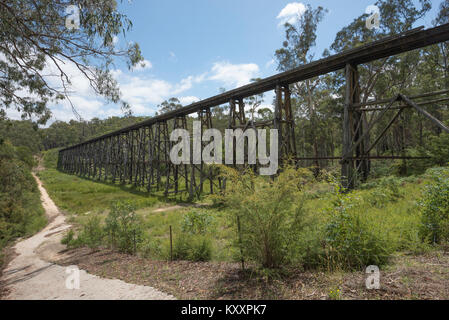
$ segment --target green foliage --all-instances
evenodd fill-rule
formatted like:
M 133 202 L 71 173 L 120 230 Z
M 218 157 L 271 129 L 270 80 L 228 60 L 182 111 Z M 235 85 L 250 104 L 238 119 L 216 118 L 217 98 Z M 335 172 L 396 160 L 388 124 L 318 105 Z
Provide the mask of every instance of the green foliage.
M 0 136 L 8 139 L 14 146 L 19 147 L 23 147 L 27 148 L 27 152 L 31 157 L 33 153 L 37 153 L 43 149 L 42 141 L 39 130 L 36 124 L 35 124 L 30 121 L 12 121 L 0 121 Z
M 138 249 L 139 252 L 143 257 L 148 258 L 157 259 L 163 256 L 163 252 L 161 240 L 148 237 L 147 237 L 143 239 L 143 241 L 139 244 Z
M 63 1 L 11 0 L 3 3 L 0 12 L 0 26 L 1 32 L 0 61 L 0 118 L 6 117 L 6 109 L 13 108 L 19 112 L 23 119 L 34 117 L 39 124 L 45 124 L 52 114 L 47 106 L 47 102 L 65 99 L 70 92 L 70 77 L 65 66 L 69 65 L 80 71 L 96 93 L 115 103 L 120 101 L 120 93 L 117 82 L 112 76 L 111 65 L 115 57 L 124 57 L 129 68 L 142 62 L 143 58 L 138 44 L 130 41 L 126 48 L 119 48 L 113 45 L 113 36 L 124 35 L 133 27 L 131 21 L 123 14 L 118 11 L 118 6 L 116 0 L 90 1 L 83 0 Z M 80 19 L 79 27 L 72 29 L 64 27 L 64 22 L 68 17 L 66 11 L 68 3 L 79 7 Z M 48 76 L 56 76 L 59 81 L 49 81 Z M 52 69 L 59 70 L 49 74 Z M 127 104 L 123 103 L 126 109 Z
M 78 236 L 80 242 L 86 245 L 90 248 L 96 248 L 100 246 L 103 242 L 104 236 L 104 231 L 101 225 L 101 218 L 96 215 L 90 215 L 87 221 L 83 226 L 82 230 Z
M 69 247 L 73 247 L 73 246 L 75 239 L 75 233 L 73 229 L 70 229 L 67 233 L 66 232 L 61 240 L 61 244 L 67 245 Z
M 331 300 L 341 300 L 341 293 L 340 289 L 336 288 L 334 288 L 330 290 L 328 294 L 328 298 Z
M 438 136 L 431 136 L 428 144 L 426 145 L 428 152 L 432 159 L 433 164 L 441 166 L 449 164 L 449 133 L 443 133 Z
M 212 255 L 212 244 L 210 238 L 203 236 L 201 237 L 194 237 L 193 239 L 193 243 L 190 250 L 189 256 L 189 260 L 196 261 L 208 261 L 211 259 Z
M 382 208 L 391 202 L 396 201 L 403 196 L 401 189 L 402 180 L 396 177 L 392 176 L 388 176 L 377 180 L 375 184 L 377 188 L 373 188 L 370 193 L 365 196 L 365 199 L 369 204 L 378 208 Z M 370 184 L 371 188 L 374 184 Z
M 424 192 L 424 194 L 420 202 L 420 207 L 422 214 L 422 223 L 420 231 L 420 235 L 426 242 L 437 243 L 449 242 L 449 185 L 448 170 L 445 170 L 446 175 L 442 174 L 442 172 L 434 172 L 434 177 L 435 181 L 427 186 Z
M 57 164 L 58 156 L 58 149 L 50 149 L 52 150 L 45 151 L 43 154 L 43 164 L 45 168 L 56 168 Z
M 182 107 L 182 105 L 178 99 L 174 97 L 164 101 L 159 105 L 158 106 L 158 110 L 156 114 L 156 115 L 165 113 L 176 110 Z
M 140 218 L 135 212 L 135 206 L 129 202 L 117 202 L 113 204 L 109 213 L 105 220 L 104 232 L 108 237 L 108 242 L 111 247 L 117 249 L 121 252 L 130 253 L 136 253 L 137 247 L 143 242 L 143 237 L 142 222 Z
M 174 240 L 173 253 L 173 259 L 176 260 L 204 261 L 209 261 L 212 256 L 212 242 L 208 236 L 200 235 L 193 235 L 182 233 L 177 237 L 176 236 Z
M 300 235 L 297 245 L 297 261 L 307 268 L 323 268 L 327 270 L 342 269 L 352 269 L 359 270 L 367 264 L 374 264 L 381 265 L 387 263 L 393 251 L 410 251 L 416 253 L 424 252 L 428 248 L 423 245 L 419 236 L 420 216 L 415 200 L 420 193 L 420 180 L 413 177 L 408 178 L 386 177 L 363 185 L 363 190 L 356 190 L 348 194 L 340 194 L 337 187 L 331 194 L 321 196 L 316 202 L 325 204 L 324 209 L 316 216 L 323 216 L 318 219 Z
M 287 260 L 290 255 L 291 242 L 295 240 L 298 234 L 302 229 L 304 224 L 304 210 L 302 210 L 300 189 L 302 180 L 300 172 L 286 167 L 274 181 L 261 177 L 257 177 L 250 171 L 245 174 L 240 174 L 230 168 L 223 168 L 227 183 L 227 188 L 223 197 L 225 203 L 231 210 L 230 218 L 236 229 L 235 245 L 240 249 L 244 259 L 254 261 L 264 267 L 270 268 L 279 267 Z
M 40 202 L 40 194 L 35 181 L 31 174 L 32 157 L 26 148 L 17 148 L 7 141 L 0 144 L 0 250 L 11 241 L 18 237 L 31 235 L 45 226 L 47 220 Z
M 365 217 L 358 204 L 360 200 L 356 198 L 351 194 L 344 195 L 339 194 L 330 211 L 331 218 L 326 227 L 325 235 L 326 251 L 326 256 L 327 262 L 331 268 L 340 267 L 342 268 L 357 269 L 370 265 L 383 265 L 387 262 L 392 250 L 384 233 L 380 230 L 376 229 L 377 225 Z
M 209 213 L 195 210 L 191 210 L 186 213 L 181 223 L 181 230 L 178 236 L 175 236 L 173 250 L 173 259 L 178 260 L 203 261 L 209 261 L 212 256 L 212 242 L 210 238 L 210 235 L 214 221 L 213 217 Z
M 213 217 L 209 213 L 201 211 L 192 210 L 187 212 L 184 216 L 183 223 L 182 221 L 181 228 L 182 232 L 192 234 L 206 234 L 214 221 Z
M 174 238 L 173 251 L 173 259 L 176 260 L 188 260 L 190 251 L 191 244 L 189 241 L 189 237 L 188 237 L 184 234 L 180 234 L 180 236 Z
M 102 246 L 108 246 L 121 252 L 131 254 L 137 254 L 137 247 L 141 247 L 144 240 L 141 218 L 135 212 L 135 207 L 129 202 L 117 202 L 112 205 L 109 213 L 103 221 L 99 215 L 94 214 L 89 216 L 82 226 L 77 238 L 75 238 L 73 230 L 69 231 L 62 240 L 61 243 L 66 244 L 70 247 L 85 246 L 92 248 L 96 248 Z

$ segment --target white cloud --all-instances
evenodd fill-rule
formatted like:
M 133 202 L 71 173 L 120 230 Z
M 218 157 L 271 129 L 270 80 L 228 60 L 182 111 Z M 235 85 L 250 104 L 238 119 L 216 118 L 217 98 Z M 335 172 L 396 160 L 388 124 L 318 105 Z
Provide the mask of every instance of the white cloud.
M 183 96 L 185 97 L 180 97 L 179 100 L 182 105 L 185 106 L 192 104 L 192 103 L 200 101 L 200 99 L 194 96 Z
M 133 68 L 132 70 L 135 71 L 139 71 L 147 69 L 151 69 L 152 67 L 152 63 L 149 61 L 145 59 L 134 67 Z
M 67 89 L 72 92 L 76 92 L 77 95 L 89 95 L 94 93 L 89 81 L 82 72 L 78 68 L 74 63 L 66 59 L 62 59 L 60 63 L 58 61 L 59 69 L 52 60 L 48 59 L 46 65 L 42 72 L 46 81 L 53 87 L 62 90 L 62 85 L 59 68 L 66 74 L 70 82 L 70 85 L 68 85 Z
M 169 96 L 174 89 L 172 85 L 166 81 L 152 78 L 134 77 L 124 76 L 118 79 L 122 95 L 123 100 L 124 100 L 131 104 L 131 106 L 139 104 L 145 105 L 150 104 L 154 105 L 159 103 Z
M 232 64 L 228 62 L 215 62 L 212 68 L 212 75 L 208 78 L 211 80 L 215 80 L 223 82 L 227 86 L 239 87 L 244 85 L 249 84 L 251 79 L 257 77 L 259 72 L 259 68 L 256 64 L 252 63 L 246 64 Z
M 200 83 L 204 81 L 206 78 L 207 73 L 204 73 L 198 76 L 188 76 L 188 77 L 181 80 L 179 84 L 177 84 L 173 92 L 174 95 L 176 95 L 192 88 L 194 84 Z
M 305 5 L 303 3 L 299 2 L 294 2 L 286 5 L 277 16 L 277 19 L 280 19 L 278 26 L 281 26 L 288 22 L 288 23 L 293 24 L 297 22 L 307 9 Z
M 272 59 L 266 63 L 265 67 L 268 68 L 275 64 L 275 60 L 273 59 Z
M 257 77 L 260 68 L 254 63 L 244 64 L 232 64 L 228 62 L 218 62 L 213 64 L 211 70 L 198 75 L 191 75 L 175 83 L 156 78 L 144 73 L 131 73 L 117 69 L 112 71 L 113 76 L 119 84 L 123 100 L 129 103 L 135 115 L 152 115 L 157 109 L 158 104 L 171 97 L 178 97 L 182 105 L 188 105 L 201 99 L 191 95 L 181 95 L 203 81 L 218 81 L 229 87 L 237 87 L 250 83 L 251 79 Z M 103 118 L 122 115 L 120 106 L 109 104 L 101 97 L 96 95 L 90 86 L 88 80 L 74 66 L 66 65 L 66 71 L 72 82 L 70 98 L 78 113 L 86 120 L 95 117 Z M 64 101 L 50 108 L 57 120 L 67 121 L 74 118 L 69 101 Z
M 116 79 L 119 83 L 122 94 L 122 98 L 130 104 L 134 113 L 139 114 L 153 114 L 157 109 L 157 105 L 163 101 L 171 97 L 175 97 L 192 88 L 193 84 L 201 82 L 205 79 L 205 74 L 198 76 L 190 76 L 183 79 L 178 83 L 173 84 L 167 81 L 150 77 L 136 76 L 132 76 L 120 72 L 116 72 Z M 199 100 L 199 99 L 193 96 L 179 97 L 182 104 L 186 105 Z
M 258 65 L 253 63 L 243 64 L 233 64 L 226 61 L 214 63 L 209 71 L 196 75 L 190 75 L 177 82 L 172 82 L 156 78 L 145 72 L 132 73 L 127 70 L 112 70 L 112 74 L 119 84 L 123 100 L 129 103 L 135 115 L 153 115 L 157 109 L 157 105 L 171 97 L 177 97 L 184 106 L 188 105 L 201 99 L 187 92 L 196 86 L 207 81 L 217 81 L 228 88 L 241 86 L 250 83 L 251 79 L 257 77 L 260 71 Z M 61 67 L 68 76 L 71 84 L 68 88 L 70 100 L 76 110 L 84 120 L 89 120 L 95 117 L 103 119 L 112 116 L 119 116 L 123 115 L 119 104 L 108 103 L 103 97 L 97 95 L 90 85 L 89 81 L 79 69 L 71 62 L 64 60 Z M 76 118 L 68 100 L 49 103 L 53 116 L 48 125 L 55 120 L 69 121 Z M 53 64 L 49 62 L 43 72 L 50 86 L 62 90 L 59 69 Z M 12 108 L 8 112 L 8 116 L 16 119 L 21 115 Z M 151 61 L 145 60 L 144 66 L 135 70 L 151 69 Z M 31 95 L 24 91 L 23 95 Z

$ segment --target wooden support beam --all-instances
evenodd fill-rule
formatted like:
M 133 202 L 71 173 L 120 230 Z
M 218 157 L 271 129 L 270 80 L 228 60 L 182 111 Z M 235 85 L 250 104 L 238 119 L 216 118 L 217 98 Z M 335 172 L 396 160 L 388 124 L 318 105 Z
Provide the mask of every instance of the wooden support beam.
M 345 68 L 345 77 L 346 81 L 345 94 L 345 101 L 343 113 L 343 122 L 342 126 L 343 130 L 343 139 L 342 137 L 343 145 L 342 147 L 343 155 L 341 173 L 341 184 L 344 189 L 352 189 L 353 187 L 352 181 L 353 173 L 352 151 L 351 144 L 352 139 L 351 118 L 350 110 L 352 103 L 354 89 L 354 85 L 353 81 L 354 77 L 354 67 L 348 63 Z
M 387 125 L 382 131 L 373 143 L 368 147 L 367 152 L 368 153 L 373 149 L 391 126 L 397 119 L 401 114 L 403 110 L 404 109 L 400 109 L 398 113 L 393 117 Z
M 172 145 L 169 139 L 171 125 L 187 128 L 186 116 L 197 111 L 202 122 L 201 128 L 212 128 L 210 108 L 229 102 L 230 108 L 228 127 L 246 129 L 273 125 L 278 130 L 280 159 L 297 158 L 293 117 L 291 105 L 289 85 L 301 81 L 345 68 L 346 81 L 345 102 L 343 112 L 342 184 L 344 188 L 354 188 L 354 165 L 361 170 L 362 176 L 366 176 L 369 171 L 369 160 L 374 159 L 369 153 L 406 107 L 414 108 L 444 131 L 449 132 L 449 128 L 425 110 L 419 106 L 433 102 L 430 101 L 413 102 L 412 98 L 419 99 L 449 93 L 449 89 L 409 97 L 399 95 L 389 100 L 372 101 L 360 103 L 357 65 L 449 40 L 449 24 L 426 30 L 420 28 L 387 38 L 322 59 L 300 67 L 224 93 L 155 117 L 142 122 L 61 150 L 59 154 L 57 166 L 59 170 L 86 177 L 142 186 L 146 185 L 149 191 L 154 187 L 158 190 L 163 187 L 165 195 L 180 192 L 178 184 L 182 176 L 191 195 L 202 192 L 204 181 L 209 178 L 212 194 L 214 176 L 209 167 L 202 163 L 198 165 L 192 164 L 190 168 L 175 166 L 170 162 L 169 153 Z M 274 119 L 263 123 L 250 123 L 246 121 L 244 99 L 271 90 L 276 90 Z M 398 113 L 369 147 L 369 136 L 375 124 L 380 121 L 388 110 L 399 109 Z M 365 111 L 381 111 L 380 115 L 367 125 L 365 115 Z M 388 103 L 386 108 L 367 108 L 365 106 Z M 398 100 L 402 100 L 404 104 L 395 107 L 391 106 Z M 449 100 L 449 96 L 434 101 L 440 102 Z M 225 186 L 225 181 L 219 181 L 220 186 Z M 201 182 L 196 183 L 197 172 Z
M 449 133 L 449 128 L 445 126 L 442 122 L 420 107 L 414 102 L 407 97 L 401 94 L 399 95 L 401 99 L 406 103 L 415 109 L 421 114 L 430 120 L 437 126 L 444 131 L 448 133 Z
M 356 65 L 373 61 L 383 58 L 421 48 L 434 44 L 449 40 L 449 23 L 438 27 L 422 30 L 419 28 L 400 34 L 392 36 L 331 56 L 273 76 L 195 103 L 190 105 L 152 118 L 142 122 L 96 138 L 89 140 L 89 141 L 101 139 L 137 128 L 154 124 L 160 121 L 172 119 L 178 116 L 186 115 L 196 113 L 204 108 L 218 106 L 227 103 L 232 99 L 241 99 L 275 89 L 279 85 L 287 85 L 343 69 L 349 64 Z M 61 150 L 75 147 L 73 146 Z

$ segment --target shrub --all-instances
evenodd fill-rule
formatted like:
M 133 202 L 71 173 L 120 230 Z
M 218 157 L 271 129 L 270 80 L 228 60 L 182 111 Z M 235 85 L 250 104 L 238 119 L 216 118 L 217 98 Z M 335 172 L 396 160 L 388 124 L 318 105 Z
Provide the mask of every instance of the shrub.
M 214 221 L 213 217 L 209 213 L 195 210 L 191 210 L 185 214 L 181 226 L 181 230 L 186 233 L 193 234 L 205 234 L 209 230 L 212 225 Z
M 207 261 L 211 260 L 212 252 L 212 243 L 210 239 L 210 238 L 204 236 L 201 236 L 197 237 L 193 237 L 193 244 L 190 249 L 189 256 L 189 260 L 194 261 Z
M 392 176 L 387 177 L 383 177 L 374 183 L 367 184 L 363 187 L 375 187 L 366 195 L 365 199 L 370 205 L 378 208 L 382 208 L 386 206 L 390 202 L 396 201 L 403 196 L 403 194 L 400 187 L 402 183 L 402 179 Z
M 141 255 L 146 258 L 160 258 L 162 255 L 161 241 L 159 239 L 155 239 L 145 238 L 139 245 L 138 250 Z
M 17 237 L 25 236 L 33 234 L 45 226 L 47 222 L 40 200 L 40 194 L 35 181 L 31 173 L 31 168 L 33 161 L 31 151 L 27 148 L 15 147 L 8 141 L 0 141 L 0 250 Z
M 189 257 L 190 245 L 188 237 L 184 234 L 180 234 L 179 236 L 174 238 L 173 251 L 173 260 L 188 260 Z
M 143 241 L 143 236 L 142 221 L 139 216 L 135 212 L 135 206 L 128 202 L 116 202 L 111 207 L 110 213 L 108 215 L 105 220 L 105 224 L 104 231 L 108 238 L 108 242 L 111 247 L 117 249 L 121 252 L 130 253 L 136 253 L 138 247 Z
M 174 239 L 173 256 L 174 261 L 175 260 L 204 261 L 209 261 L 212 256 L 212 244 L 211 240 L 207 236 L 201 235 L 190 235 L 182 232 L 179 236 Z
M 61 240 L 61 244 L 68 245 L 66 246 L 71 247 L 75 239 L 75 234 L 73 230 L 74 229 L 70 229 L 63 237 Z
M 104 234 L 101 224 L 101 218 L 97 215 L 93 215 L 88 218 L 86 223 L 84 224 L 80 233 L 77 240 L 78 243 L 86 245 L 90 248 L 97 248 L 103 244 Z
M 370 223 L 370 221 L 360 209 L 358 206 L 359 199 L 354 198 L 351 193 L 346 195 L 338 195 L 337 199 L 334 203 L 333 208 L 330 210 L 331 218 L 325 229 L 326 262 L 330 268 L 340 267 L 346 269 L 357 269 L 369 265 L 376 265 L 380 266 L 386 263 L 391 252 L 388 241 L 383 236 L 382 230 L 376 229 L 377 225 Z
M 420 202 L 420 206 L 422 214 L 422 223 L 420 231 L 421 238 L 426 242 L 437 243 L 445 242 L 449 241 L 449 178 L 445 177 L 442 174 L 436 177 L 436 181 L 426 187 L 423 197 Z
M 134 212 L 134 206 L 128 202 L 116 202 L 111 207 L 110 211 L 103 224 L 99 215 L 91 215 L 83 225 L 76 239 L 74 237 L 74 233 L 71 229 L 61 241 L 61 243 L 66 244 L 70 247 L 75 247 L 85 245 L 91 248 L 96 248 L 103 245 L 108 245 L 112 248 L 125 253 L 137 253 L 137 248 L 140 248 L 144 238 L 141 218 Z
M 433 164 L 436 164 L 442 166 L 448 164 L 449 154 L 449 134 L 444 132 L 437 136 L 430 136 L 430 142 L 426 145 L 427 153 L 431 156 Z
M 298 233 L 303 229 L 304 217 L 300 199 L 302 194 L 300 190 L 303 186 L 304 179 L 303 170 L 298 171 L 291 167 L 284 168 L 278 177 L 273 180 L 265 177 L 256 177 L 254 173 L 249 171 L 244 174 L 240 174 L 232 168 L 223 167 L 223 175 L 227 180 L 227 189 L 223 196 L 223 201 L 231 211 L 230 218 L 236 229 L 236 236 L 233 244 L 238 248 L 245 259 L 255 261 L 263 267 L 270 268 L 280 267 L 291 256 L 292 242 L 298 237 Z

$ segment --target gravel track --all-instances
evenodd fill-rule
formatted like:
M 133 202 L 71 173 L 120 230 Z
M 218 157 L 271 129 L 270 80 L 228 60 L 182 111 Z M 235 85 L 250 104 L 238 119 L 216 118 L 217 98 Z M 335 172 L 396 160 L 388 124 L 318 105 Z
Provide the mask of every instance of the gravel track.
M 120 280 L 102 278 L 88 273 L 80 269 L 80 289 L 66 289 L 66 280 L 70 274 L 65 272 L 67 268 L 50 262 L 64 257 L 65 246 L 59 243 L 63 234 L 70 226 L 49 196 L 38 177 L 34 173 L 33 175 L 37 182 L 41 195 L 42 204 L 48 217 L 49 223 L 43 230 L 31 237 L 17 242 L 14 248 L 16 254 L 4 270 L 0 282 L 5 286 L 7 294 L 3 299 L 15 300 L 30 299 L 61 299 L 84 300 L 113 300 L 118 299 L 141 300 L 171 300 L 175 298 L 148 286 L 130 284 Z

